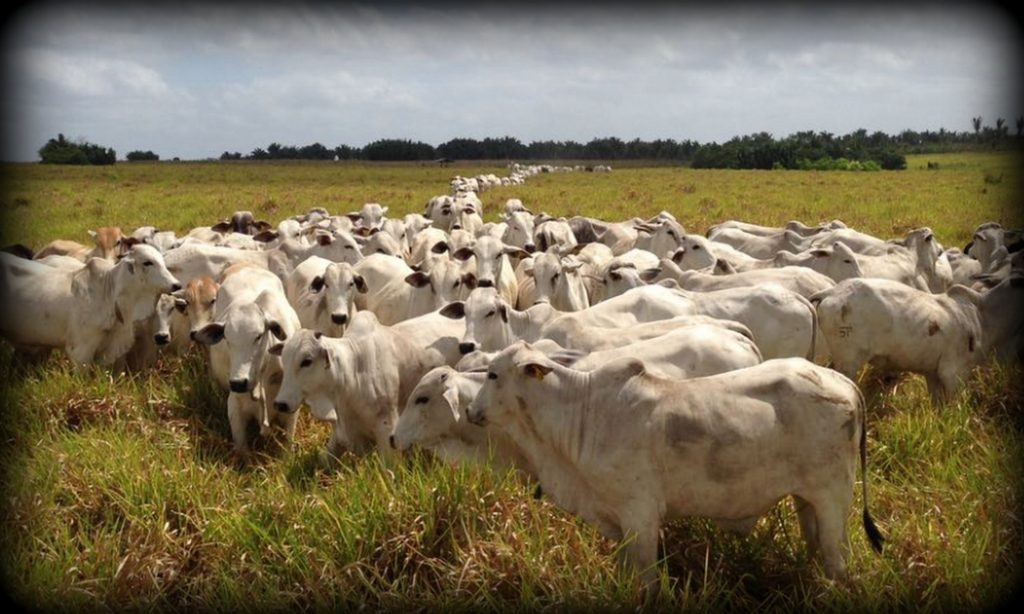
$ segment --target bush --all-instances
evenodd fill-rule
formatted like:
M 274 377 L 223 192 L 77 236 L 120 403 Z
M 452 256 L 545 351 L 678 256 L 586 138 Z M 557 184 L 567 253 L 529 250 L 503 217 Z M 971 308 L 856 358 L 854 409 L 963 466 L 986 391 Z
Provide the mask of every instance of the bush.
M 113 165 L 117 159 L 115 150 L 86 142 L 73 142 L 66 140 L 63 134 L 59 134 L 56 139 L 51 139 L 42 147 L 38 151 L 42 163 L 46 164 L 101 165 Z
M 125 158 L 129 161 L 159 161 L 159 156 L 153 152 L 148 150 L 144 152 L 137 150 L 128 153 Z

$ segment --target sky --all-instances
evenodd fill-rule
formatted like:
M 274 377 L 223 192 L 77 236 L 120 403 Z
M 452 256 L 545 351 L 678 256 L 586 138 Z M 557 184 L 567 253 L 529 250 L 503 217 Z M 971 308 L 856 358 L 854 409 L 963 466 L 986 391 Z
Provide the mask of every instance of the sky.
M 120 159 L 131 150 L 153 151 L 163 159 L 217 158 L 224 151 L 247 153 L 271 143 L 362 146 L 380 138 L 407 138 L 437 145 L 453 138 L 515 137 L 521 140 L 588 140 L 607 137 L 723 142 L 735 136 L 767 131 L 779 138 L 806 129 L 844 135 L 861 128 L 895 134 L 906 129 L 972 131 L 971 117 L 981 116 L 987 126 L 1004 117 L 1012 132 L 1024 109 L 1020 96 L 1022 24 L 994 3 L 786 3 L 650 4 L 642 2 L 597 4 L 483 3 L 122 3 L 29 2 L 5 16 L 0 32 L 2 84 L 0 160 L 38 161 L 38 148 L 59 133 L 115 149 Z

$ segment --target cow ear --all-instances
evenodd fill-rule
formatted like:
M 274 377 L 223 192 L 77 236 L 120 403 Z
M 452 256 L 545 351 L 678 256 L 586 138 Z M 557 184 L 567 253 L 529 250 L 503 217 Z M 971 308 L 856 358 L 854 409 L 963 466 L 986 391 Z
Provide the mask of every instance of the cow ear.
M 223 233 L 231 230 L 232 226 L 230 221 L 221 221 L 214 225 L 209 228 L 214 231 Z
M 284 343 L 279 342 L 271 345 L 272 346 L 268 349 L 268 353 L 275 356 L 281 356 L 283 352 Z
M 334 240 L 332 235 L 328 233 L 320 233 L 316 235 L 316 240 L 319 245 L 324 246 L 330 245 Z
M 415 272 L 405 277 L 404 281 L 409 284 L 417 288 L 422 288 L 430 285 L 430 279 L 428 275 L 422 272 Z
M 649 268 L 644 270 L 639 273 L 639 277 L 645 282 L 649 283 L 656 279 L 661 272 L 661 270 L 658 266 L 653 268 Z
M 610 270 L 608 273 L 609 278 L 613 281 L 620 281 L 622 277 L 620 273 L 616 270 Z
M 224 324 L 213 322 L 196 331 L 193 337 L 196 341 L 205 345 L 214 345 L 220 342 L 224 337 Z
M 550 366 L 532 362 L 523 366 L 523 372 L 526 376 L 541 380 L 554 369 Z
M 144 242 L 134 237 L 121 237 L 118 242 L 122 248 L 126 250 L 137 244 L 143 243 Z
M 444 253 L 449 251 L 450 247 L 447 243 L 443 241 L 439 241 L 430 249 L 431 253 L 438 254 Z
M 503 322 L 508 323 L 508 307 L 504 304 L 500 304 L 497 310 Z
M 467 260 L 472 257 L 474 253 L 472 249 L 468 247 L 463 247 L 452 253 L 452 257 L 458 260 L 463 261 Z
M 279 340 L 283 341 L 287 339 L 287 334 L 284 330 L 280 323 L 275 320 L 267 320 L 266 323 L 266 328 Z
M 730 274 L 737 273 L 735 269 L 731 264 L 726 261 L 722 260 L 716 260 L 715 268 L 719 273 L 724 274 Z
M 180 313 L 184 313 L 188 305 L 188 301 L 186 299 L 179 297 L 174 297 L 174 308 L 178 310 Z
M 386 214 L 389 208 L 388 206 L 385 206 L 381 208 L 381 213 L 382 215 Z
M 96 235 L 97 237 L 97 232 L 94 230 L 90 230 L 92 229 L 88 230 L 87 231 L 90 237 L 95 239 Z
M 446 401 L 450 408 L 455 422 L 460 422 L 460 407 L 458 390 L 456 386 L 450 382 L 447 382 L 442 396 Z
M 276 230 L 264 230 L 253 236 L 253 240 L 260 242 L 269 242 L 274 240 L 278 238 L 279 234 Z
M 361 213 L 355 212 L 350 212 L 345 214 L 345 218 L 346 217 L 354 222 L 356 222 L 360 220 L 361 219 L 360 214 Z
M 314 292 L 320 292 L 324 288 L 325 284 L 325 278 L 321 275 L 317 275 L 311 282 L 310 286 L 310 290 Z
M 355 285 L 358 292 L 364 294 L 368 292 L 368 287 L 363 276 L 359 275 L 355 275 L 353 279 Z
M 439 312 L 442 316 L 452 319 L 461 319 L 465 317 L 465 303 L 462 301 L 455 301 L 444 306 Z
M 471 272 L 467 272 L 462 275 L 460 279 L 466 286 L 472 290 L 476 288 L 478 283 L 477 278 L 475 274 Z
M 270 223 L 264 220 L 260 220 L 254 223 L 254 227 L 261 233 L 269 231 L 274 227 Z

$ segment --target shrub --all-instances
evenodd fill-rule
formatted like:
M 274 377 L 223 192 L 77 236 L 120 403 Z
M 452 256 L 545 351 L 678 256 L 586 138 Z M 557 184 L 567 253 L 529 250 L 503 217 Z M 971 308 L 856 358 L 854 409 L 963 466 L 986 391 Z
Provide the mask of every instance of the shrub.
M 73 142 L 66 140 L 63 134 L 59 134 L 56 139 L 51 139 L 42 147 L 38 151 L 42 163 L 46 164 L 103 165 L 113 165 L 117 159 L 115 150 L 83 141 L 79 142 Z

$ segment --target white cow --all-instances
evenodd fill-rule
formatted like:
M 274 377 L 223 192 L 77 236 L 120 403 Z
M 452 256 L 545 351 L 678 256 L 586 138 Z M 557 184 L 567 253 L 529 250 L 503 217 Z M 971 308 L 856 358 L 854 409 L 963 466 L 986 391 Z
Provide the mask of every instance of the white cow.
M 429 370 L 440 365 L 432 361 L 429 353 L 386 326 L 378 326 L 373 313 L 361 312 L 355 316 L 350 332 L 344 338 L 330 338 L 308 329 L 300 330 L 275 351 L 280 353 L 284 375 L 275 403 L 276 411 L 293 414 L 304 401 L 315 418 L 334 423 L 333 433 L 326 449 L 329 458 L 338 458 L 346 449 L 362 454 L 374 446 L 387 457 L 392 453 L 389 438 L 407 398 L 421 377 Z
M 448 462 L 455 463 L 468 462 L 487 463 L 492 462 L 500 469 L 515 468 L 532 477 L 536 473 L 517 448 L 500 429 L 477 426 L 468 422 L 464 415 L 485 380 L 485 373 L 461 373 L 446 365 L 431 370 L 422 377 L 408 398 L 390 439 L 391 445 L 402 452 L 413 446 L 429 449 Z
M 555 246 L 534 255 L 532 268 L 527 270 L 534 281 L 535 303 L 544 302 L 550 303 L 555 309 L 563 311 L 578 311 L 587 308 L 590 304 L 588 291 L 581 274 L 581 269 L 586 262 L 572 257 L 562 257 Z
M 342 336 L 348 322 L 356 312 L 356 295 L 367 292 L 368 288 L 362 276 L 357 273 L 350 263 L 336 263 L 317 256 L 312 256 L 298 265 L 285 281 L 286 296 L 295 310 L 302 327 L 321 331 L 329 336 Z
M 161 295 L 156 307 L 154 331 L 154 341 L 159 347 L 170 344 L 171 351 L 182 352 L 192 340 L 192 331 L 197 330 L 212 321 L 217 291 L 220 285 L 208 277 L 200 277 L 190 281 L 181 289 L 170 294 Z
M 415 271 L 399 259 L 384 255 L 374 254 L 367 257 L 354 267 L 355 273 L 364 279 L 368 291 L 356 295 L 356 306 L 361 310 L 371 310 L 382 324 L 388 325 L 436 310 L 459 296 L 463 284 L 468 282 L 469 278 L 460 272 L 460 264 L 447 260 L 435 263 L 428 271 Z
M 210 370 L 216 382 L 229 391 L 227 410 L 235 451 L 244 456 L 249 452 L 247 429 L 250 422 L 256 421 L 261 435 L 268 435 L 273 427 L 280 427 L 290 441 L 294 436 L 295 416 L 275 410 L 271 405 L 280 385 L 281 369 L 280 360 L 269 352 L 275 341 L 289 339 L 300 327 L 298 317 L 286 298 L 282 283 L 277 276 L 255 265 L 239 264 L 226 270 L 217 295 L 213 321 L 194 332 L 195 341 L 210 346 Z
M 817 305 L 820 328 L 830 350 L 835 368 L 851 378 L 856 378 L 861 367 L 871 362 L 886 369 L 924 374 L 933 403 L 937 405 L 948 402 L 967 373 L 1003 341 L 1020 337 L 1024 307 L 1020 278 L 1009 278 L 984 295 L 963 286 L 955 286 L 944 294 L 933 294 L 886 279 L 853 279 L 844 281 L 810 299 Z M 1012 354 L 1016 348 L 1001 351 L 1003 355 Z
M 96 362 L 111 366 L 124 357 L 134 343 L 136 322 L 152 317 L 160 294 L 178 290 L 182 285 L 167 269 L 159 251 L 149 245 L 139 244 L 133 246 L 117 264 L 95 257 L 77 270 L 53 267 L 0 252 L 0 333 L 18 349 L 63 348 L 76 366 Z
M 349 213 L 347 217 L 354 222 L 353 230 L 355 234 L 366 236 L 374 229 L 379 230 L 389 208 L 378 203 L 366 203 L 356 212 Z
M 727 244 L 748 255 L 760 259 L 768 259 L 773 257 L 777 252 L 782 251 L 798 252 L 804 249 L 807 241 L 794 231 L 785 230 L 780 233 L 771 235 L 754 235 L 738 229 L 725 227 L 709 233 L 707 238 L 719 243 Z
M 817 339 L 814 307 L 802 296 L 773 284 L 752 287 L 730 288 L 708 292 L 693 292 L 667 286 L 670 282 L 660 283 L 634 288 L 621 295 L 606 300 L 586 310 L 561 315 L 544 324 L 537 338 L 563 333 L 561 329 L 575 320 L 586 326 L 612 327 L 625 326 L 683 315 L 702 315 L 739 322 L 748 327 L 765 359 L 800 356 L 821 361 L 826 359 L 824 343 Z
M 773 260 L 778 267 L 797 266 L 806 267 L 827 276 L 835 282 L 839 282 L 848 279 L 864 276 L 855 254 L 844 243 L 839 242 L 828 248 L 817 248 L 796 253 L 786 252 L 778 252 Z
M 506 225 L 501 239 L 505 244 L 521 248 L 529 254 L 537 251 L 534 236 L 534 221 L 532 213 L 524 209 L 507 212 L 502 215 L 502 219 Z
M 863 478 L 863 523 L 872 546 L 880 552 L 883 540 L 867 509 L 865 404 L 855 384 L 835 371 L 799 359 L 773 360 L 753 367 L 693 380 L 670 380 L 649 374 L 640 360 L 620 359 L 587 373 L 563 367 L 524 343 L 516 343 L 499 354 L 488 368 L 487 379 L 466 414 L 471 423 L 497 425 L 511 437 L 538 472 L 541 488 L 556 504 L 593 524 L 606 538 L 624 542 L 622 560 L 638 572 L 649 591 L 655 588 L 658 535 L 663 523 L 681 517 L 704 516 L 746 532 L 782 498 L 792 495 L 809 553 L 821 555 L 827 576 L 835 579 L 845 574 L 846 523 L 853 496 L 859 454 Z
M 655 279 L 671 279 L 677 282 L 681 288 L 692 291 L 707 292 L 729 288 L 756 286 L 773 283 L 806 298 L 836 285 L 832 279 L 812 269 L 798 266 L 787 266 L 779 268 L 752 270 L 725 275 L 714 275 L 693 270 L 683 271 L 671 259 L 661 259 L 660 272 Z
M 476 268 L 475 279 L 477 287 L 496 287 L 507 302 L 511 304 L 516 304 L 518 299 L 518 284 L 515 273 L 510 262 L 509 256 L 526 257 L 527 253 L 519 247 L 505 244 L 500 240 L 489 236 L 484 236 L 475 240 L 472 247 L 456 250 L 452 255 L 456 260 L 466 261 L 470 258 L 474 258 Z

